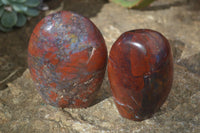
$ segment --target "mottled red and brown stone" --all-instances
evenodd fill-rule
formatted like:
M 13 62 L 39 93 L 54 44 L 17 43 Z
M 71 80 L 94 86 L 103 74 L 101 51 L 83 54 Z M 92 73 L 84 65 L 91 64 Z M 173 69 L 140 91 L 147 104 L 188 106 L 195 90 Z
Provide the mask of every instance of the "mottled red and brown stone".
M 173 77 L 173 62 L 171 50 L 170 45 L 167 39 L 161 34 L 155 31 L 147 29 L 140 29 L 126 32 L 121 35 L 114 44 L 111 49 L 108 61 L 108 74 L 111 86 L 112 93 L 117 107 L 119 112 L 123 117 L 137 121 L 141 121 L 150 117 L 159 109 L 166 99 L 170 91 L 172 85 Z
M 29 42 L 28 53 L 28 63 L 31 75 L 33 79 L 36 84 L 37 89 L 45 101 L 50 104 L 54 106 L 61 107 L 88 107 L 92 102 L 96 93 L 100 87 L 102 83 L 106 67 L 107 61 L 107 51 L 106 47 L 105 42 L 100 32 L 96 26 L 88 19 L 82 16 L 72 12 L 62 11 L 57 13 L 50 15 L 42 19 L 36 26 L 32 34 Z

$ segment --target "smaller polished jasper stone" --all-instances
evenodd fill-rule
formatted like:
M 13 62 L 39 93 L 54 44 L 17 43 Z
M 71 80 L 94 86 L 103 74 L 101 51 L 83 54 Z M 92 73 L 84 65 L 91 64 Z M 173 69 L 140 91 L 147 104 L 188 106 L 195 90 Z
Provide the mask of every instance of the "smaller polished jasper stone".
M 132 120 L 139 121 L 149 118 L 160 108 L 165 101 L 171 89 L 173 78 L 173 62 L 171 50 L 170 45 L 167 39 L 163 35 L 158 32 L 148 29 L 140 29 L 126 32 L 121 35 L 113 45 L 111 49 L 108 61 L 108 74 L 112 92 L 114 100 L 118 109 L 119 113 L 124 117 Z
M 36 87 L 39 92 L 44 100 L 48 103 L 54 106 L 63 108 L 68 107 L 86 107 L 90 106 L 94 99 L 96 94 L 99 89 L 101 85 L 103 80 L 107 62 L 107 49 L 103 37 L 98 29 L 89 19 L 75 13 L 66 11 L 62 11 L 57 13 L 49 15 L 44 18 L 38 23 L 34 29 L 29 42 L 28 53 L 28 64 L 31 75 L 36 85 Z

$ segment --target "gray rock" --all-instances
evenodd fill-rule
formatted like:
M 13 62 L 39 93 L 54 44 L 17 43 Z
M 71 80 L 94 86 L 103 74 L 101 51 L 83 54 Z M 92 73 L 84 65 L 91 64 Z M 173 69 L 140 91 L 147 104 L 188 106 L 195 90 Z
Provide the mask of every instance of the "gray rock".
M 172 132 L 200 132 L 200 93 L 199 87 L 200 85 L 200 79 L 183 67 L 176 65 L 175 66 L 174 83 L 170 94 L 167 100 L 159 112 L 158 112 L 150 119 L 141 122 L 137 122 L 125 119 L 120 116 L 114 103 L 112 97 L 104 98 L 100 94 L 97 98 L 98 102 L 92 106 L 84 109 L 71 109 L 67 108 L 63 109 L 50 106 L 45 103 L 37 92 L 34 84 L 30 77 L 29 70 L 26 70 L 22 77 L 19 78 L 13 82 L 8 84 L 8 88 L 0 92 L 0 131 L 3 132 L 42 132 L 40 133 L 49 132 L 89 132 L 93 133 L 106 132 L 120 132 L 124 133 L 135 132 Z M 108 86 L 105 81 L 99 94 L 109 93 L 107 89 Z

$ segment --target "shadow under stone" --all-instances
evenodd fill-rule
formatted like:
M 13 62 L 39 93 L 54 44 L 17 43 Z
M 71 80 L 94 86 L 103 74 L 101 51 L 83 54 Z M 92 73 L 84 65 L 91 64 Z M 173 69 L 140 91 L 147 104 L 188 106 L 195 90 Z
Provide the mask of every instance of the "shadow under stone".
M 188 9 L 192 11 L 200 11 L 200 0 L 187 0 L 188 2 L 187 3 L 189 7 Z
M 64 8 L 63 10 L 73 11 L 73 12 L 77 13 L 86 17 L 93 17 L 97 15 L 101 10 L 101 9 L 103 6 L 103 5 L 107 3 L 107 0 L 68 0 L 64 1 Z
M 107 70 L 104 78 L 104 80 L 99 91 L 98 91 L 96 96 L 94 100 L 90 106 L 92 106 L 99 103 L 100 102 L 106 99 L 107 98 L 111 97 L 112 96 L 109 82 L 107 74 Z

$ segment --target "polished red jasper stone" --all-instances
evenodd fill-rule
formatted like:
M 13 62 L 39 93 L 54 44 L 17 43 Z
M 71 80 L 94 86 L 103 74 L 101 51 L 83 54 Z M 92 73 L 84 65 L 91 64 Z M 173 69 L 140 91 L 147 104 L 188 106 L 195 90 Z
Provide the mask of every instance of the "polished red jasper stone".
M 173 77 L 173 60 L 170 45 L 167 39 L 161 34 L 155 31 L 147 29 L 140 29 L 123 33 L 117 40 L 112 47 L 110 52 L 108 64 L 108 74 L 115 103 L 120 113 L 123 117 L 137 121 L 141 121 L 150 117 L 159 109 L 166 99 L 170 91 L 172 85 Z
M 92 102 L 94 98 L 97 91 L 101 86 L 105 71 L 107 62 L 107 51 L 106 47 L 105 42 L 100 32 L 94 24 L 88 19 L 78 14 L 66 11 L 62 11 L 48 16 L 41 20 L 36 26 L 32 34 L 29 42 L 28 53 L 28 63 L 30 72 L 33 79 L 36 84 L 37 89 L 45 101 L 51 105 L 64 108 L 65 107 L 88 107 Z

